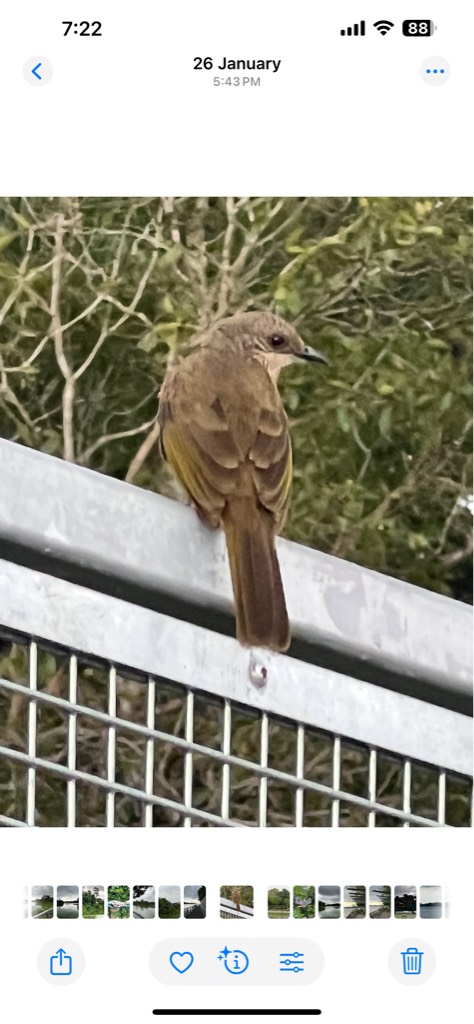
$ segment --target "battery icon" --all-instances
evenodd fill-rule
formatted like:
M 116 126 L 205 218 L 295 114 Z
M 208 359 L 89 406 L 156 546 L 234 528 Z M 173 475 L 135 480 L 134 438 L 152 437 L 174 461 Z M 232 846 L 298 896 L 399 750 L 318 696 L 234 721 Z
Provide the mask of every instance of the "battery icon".
M 437 27 L 432 20 L 410 19 L 412 20 L 404 20 L 402 24 L 402 31 L 404 36 L 421 38 L 425 37 L 432 36 Z

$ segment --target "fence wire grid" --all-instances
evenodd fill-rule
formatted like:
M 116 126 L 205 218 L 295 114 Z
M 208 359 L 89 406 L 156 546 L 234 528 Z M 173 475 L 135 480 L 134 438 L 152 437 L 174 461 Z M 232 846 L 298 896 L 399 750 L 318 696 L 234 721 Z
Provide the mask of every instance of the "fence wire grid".
M 0 821 L 3 825 L 112 826 L 402 826 L 470 825 L 471 786 L 469 778 L 334 735 L 271 714 L 254 712 L 239 703 L 155 677 L 140 678 L 103 662 L 88 663 L 81 654 L 39 645 L 36 641 L 0 634 L 3 651 L 0 663 L 15 664 L 17 680 L 0 678 Z
M 280 540 L 278 549 L 295 641 L 287 655 L 247 651 L 235 641 L 230 579 L 223 535 L 201 527 L 193 510 L 175 501 L 13 443 L 0 441 L 0 826 L 237 827 L 463 827 L 472 824 L 472 619 L 466 605 L 300 545 Z M 265 658 L 265 676 L 254 673 L 254 658 Z

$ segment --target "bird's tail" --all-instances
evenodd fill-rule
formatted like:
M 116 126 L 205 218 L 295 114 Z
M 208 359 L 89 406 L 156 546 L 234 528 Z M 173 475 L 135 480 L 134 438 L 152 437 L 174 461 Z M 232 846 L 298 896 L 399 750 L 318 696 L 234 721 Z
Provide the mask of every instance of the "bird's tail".
M 270 513 L 245 499 L 233 499 L 223 512 L 223 522 L 227 544 L 236 611 L 236 625 L 237 637 L 242 644 L 249 646 L 263 646 L 278 651 L 286 651 L 291 643 L 290 627 L 279 566 L 275 549 L 273 520 Z

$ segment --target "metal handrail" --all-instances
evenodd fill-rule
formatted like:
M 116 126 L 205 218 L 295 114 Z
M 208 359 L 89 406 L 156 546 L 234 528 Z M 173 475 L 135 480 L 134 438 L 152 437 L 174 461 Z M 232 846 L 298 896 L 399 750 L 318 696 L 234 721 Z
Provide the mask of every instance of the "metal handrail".
M 209 532 L 198 520 L 193 510 L 169 499 L 0 438 L 0 557 L 217 631 L 233 635 L 232 594 L 222 532 Z M 468 714 L 472 713 L 472 613 L 467 605 L 283 539 L 277 541 L 294 640 L 290 652 L 291 656 Z

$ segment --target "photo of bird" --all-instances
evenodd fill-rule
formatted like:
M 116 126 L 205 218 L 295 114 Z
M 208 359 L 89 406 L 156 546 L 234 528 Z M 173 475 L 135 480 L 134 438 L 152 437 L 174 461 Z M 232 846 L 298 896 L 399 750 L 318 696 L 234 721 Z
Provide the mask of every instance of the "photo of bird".
M 222 527 L 225 532 L 235 604 L 237 638 L 244 646 L 263 646 L 276 651 L 287 651 L 291 640 L 289 620 L 274 540 L 284 527 L 290 501 L 292 477 L 292 453 L 288 420 L 277 386 L 281 369 L 301 360 L 311 363 L 328 362 L 322 354 L 303 342 L 295 329 L 278 315 L 266 312 L 240 312 L 215 324 L 192 342 L 193 352 L 167 372 L 159 396 L 160 449 L 192 501 L 201 520 L 210 528 Z
M 6 583 L 0 590 L 0 825 L 32 827 L 208 828 L 469 827 L 472 821 L 472 257 L 472 199 L 464 196 L 201 196 L 7 196 L 0 199 L 0 562 Z M 227 886 L 222 913 L 246 917 L 251 893 Z

